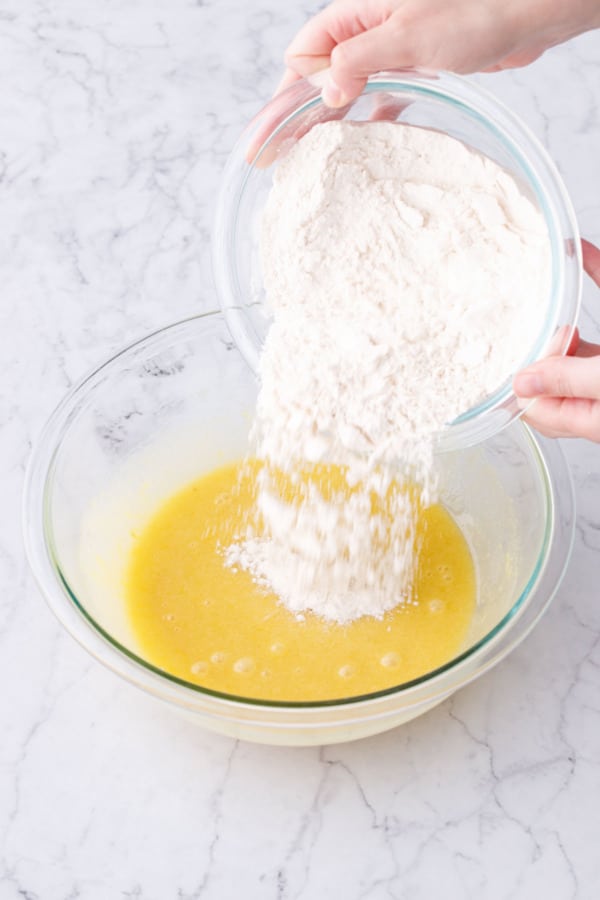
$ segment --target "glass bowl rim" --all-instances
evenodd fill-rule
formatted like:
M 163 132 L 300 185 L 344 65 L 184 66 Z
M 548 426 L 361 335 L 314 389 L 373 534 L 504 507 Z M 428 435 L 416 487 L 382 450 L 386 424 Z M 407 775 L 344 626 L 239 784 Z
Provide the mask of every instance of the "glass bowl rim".
M 26 553 L 38 586 L 48 605 L 65 628 L 88 652 L 128 681 L 139 682 L 129 670 L 132 663 L 136 671 L 189 695 L 209 698 L 224 704 L 252 708 L 288 710 L 317 710 L 361 706 L 388 698 L 408 696 L 421 688 L 435 686 L 446 676 L 459 673 L 493 647 L 518 622 L 522 613 L 531 606 L 553 549 L 557 516 L 556 504 L 560 499 L 552 489 L 553 480 L 538 441 L 524 423 L 517 424 L 525 433 L 543 484 L 546 507 L 546 520 L 543 540 L 530 578 L 512 607 L 493 628 L 475 643 L 443 665 L 417 678 L 377 691 L 347 697 L 317 701 L 277 701 L 239 696 L 209 689 L 166 672 L 125 647 L 101 626 L 78 599 L 62 572 L 53 539 L 50 521 L 52 481 L 61 444 L 82 401 L 125 357 L 137 355 L 141 349 L 155 351 L 189 335 L 189 330 L 219 322 L 225 327 L 226 323 L 222 311 L 209 311 L 160 328 L 123 348 L 74 384 L 49 417 L 33 449 L 26 474 L 23 498 L 23 528 Z M 492 660 L 487 660 L 480 671 L 486 670 L 509 652 L 526 636 L 550 603 L 568 561 L 573 539 L 572 529 L 570 546 L 564 549 L 564 560 L 557 582 L 541 600 L 533 622 Z M 569 482 L 570 496 L 564 500 L 573 506 L 573 486 L 564 458 L 559 451 Z M 456 688 L 453 684 L 439 689 L 442 696 Z M 99 651 L 98 637 L 110 657 Z
M 540 206 L 549 234 L 552 264 L 552 281 L 546 318 L 521 367 L 529 365 L 537 359 L 542 348 L 552 336 L 554 322 L 564 302 L 565 276 L 570 276 L 573 299 L 561 336 L 560 354 L 566 354 L 575 329 L 581 305 L 582 281 L 582 264 L 578 225 L 574 209 L 559 172 L 546 150 L 528 126 L 491 92 L 463 76 L 443 71 L 430 71 L 423 69 L 397 69 L 381 71 L 370 76 L 360 96 L 381 91 L 406 92 L 433 97 L 449 106 L 459 107 L 482 124 L 517 162 Z M 231 274 L 227 269 L 224 235 L 235 233 L 237 217 L 246 184 L 256 160 L 272 139 L 294 119 L 310 109 L 322 104 L 318 82 L 310 78 L 301 78 L 270 100 L 253 118 L 239 137 L 226 163 L 217 199 L 212 247 L 212 262 L 218 298 L 236 344 L 253 372 L 257 367 L 257 346 L 249 347 L 248 329 L 244 322 L 248 307 L 230 302 L 234 293 L 233 282 L 237 285 L 237 272 Z M 500 430 L 488 414 L 504 409 L 508 418 L 504 424 L 508 424 L 523 413 L 512 388 L 512 378 L 508 378 L 496 391 L 462 413 L 437 434 L 436 442 L 439 451 L 462 449 L 484 440 Z M 273 108 L 279 108 L 276 126 L 263 142 L 238 185 L 234 186 L 232 179 L 238 158 L 245 158 L 247 145 Z M 576 273 L 567 273 L 561 248 L 566 237 L 573 240 Z M 232 225 L 228 224 L 227 203 L 235 195 Z

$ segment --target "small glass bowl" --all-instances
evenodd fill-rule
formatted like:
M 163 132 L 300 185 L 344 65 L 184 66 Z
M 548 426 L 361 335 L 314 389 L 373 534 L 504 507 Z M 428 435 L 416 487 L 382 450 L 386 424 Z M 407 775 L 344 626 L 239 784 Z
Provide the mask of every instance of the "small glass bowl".
M 332 110 L 322 103 L 319 86 L 303 79 L 270 101 L 243 132 L 226 165 L 219 194 L 213 240 L 213 269 L 220 301 L 235 341 L 254 372 L 270 322 L 260 275 L 257 246 L 258 221 L 268 195 L 277 161 L 314 125 L 334 118 L 355 121 L 386 119 L 442 131 L 494 160 L 512 174 L 539 209 L 546 220 L 551 248 L 552 274 L 546 314 L 539 334 L 532 334 L 529 352 L 518 369 L 550 354 L 566 354 L 577 321 L 581 294 L 581 251 L 576 219 L 562 180 L 547 153 L 529 129 L 493 96 L 465 78 L 447 74 L 410 70 L 379 73 L 371 77 L 357 100 L 342 110 Z M 497 390 L 446 427 L 438 436 L 438 449 L 446 450 L 473 445 L 497 432 L 523 412 L 512 389 L 510 377 Z
M 319 744 L 352 740 L 392 728 L 422 714 L 502 659 L 527 635 L 547 607 L 561 579 L 570 554 L 574 528 L 573 493 L 568 469 L 557 442 L 534 437 L 527 427 L 518 421 L 478 446 L 436 456 L 443 502 L 465 533 L 475 562 L 478 581 L 477 609 L 463 647 L 453 660 L 417 679 L 374 693 L 323 702 L 269 702 L 215 692 L 167 673 L 143 656 L 126 613 L 125 572 L 134 536 L 167 497 L 211 469 L 244 456 L 257 393 L 257 382 L 231 339 L 222 314 L 214 313 L 169 326 L 124 350 L 77 384 L 53 413 L 38 440 L 27 473 L 24 500 L 24 532 L 28 558 L 41 591 L 63 626 L 87 651 L 118 674 L 208 728 L 238 738 L 274 744 Z

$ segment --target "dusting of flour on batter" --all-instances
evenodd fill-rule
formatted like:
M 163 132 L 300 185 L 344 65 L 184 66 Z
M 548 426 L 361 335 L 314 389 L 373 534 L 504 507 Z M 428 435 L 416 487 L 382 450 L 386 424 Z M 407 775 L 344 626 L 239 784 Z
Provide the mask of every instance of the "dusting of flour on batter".
M 408 475 L 419 482 L 425 501 L 434 495 L 433 463 L 435 435 L 448 423 L 499 388 L 523 362 L 544 317 L 550 270 L 549 240 L 543 217 L 509 174 L 497 164 L 443 133 L 389 122 L 360 123 L 332 122 L 317 125 L 294 146 L 278 166 L 262 220 L 260 246 L 264 283 L 273 318 L 260 361 L 261 382 L 254 429 L 257 456 L 289 474 L 307 462 L 334 462 L 347 468 L 349 480 L 362 486 L 352 497 L 353 508 L 333 504 L 317 494 L 301 509 L 288 509 L 276 498 L 266 473 L 258 493 L 265 537 L 253 535 L 228 549 L 228 562 L 245 567 L 294 611 L 309 610 L 341 622 L 364 614 L 379 616 L 409 594 L 414 560 L 414 510 L 405 493 L 398 491 L 396 516 L 386 558 L 373 559 L 370 519 L 372 493 L 384 493 L 393 477 Z

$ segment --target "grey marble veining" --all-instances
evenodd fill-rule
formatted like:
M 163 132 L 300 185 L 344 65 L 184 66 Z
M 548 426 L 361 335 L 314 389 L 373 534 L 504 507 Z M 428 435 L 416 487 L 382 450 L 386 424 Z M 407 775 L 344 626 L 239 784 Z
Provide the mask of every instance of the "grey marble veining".
M 220 900 L 237 896 L 275 900 L 376 900 L 596 898 L 600 881 L 597 813 L 600 788 L 600 448 L 577 441 L 566 446 L 578 493 L 579 517 L 572 563 L 555 603 L 530 638 L 498 668 L 426 716 L 396 731 L 354 744 L 301 750 L 254 747 L 201 732 L 102 669 L 65 635 L 45 607 L 25 566 L 19 526 L 22 479 L 30 448 L 48 413 L 74 379 L 124 344 L 165 323 L 215 306 L 207 247 L 220 168 L 241 129 L 277 84 L 283 47 L 316 4 L 286 4 L 272 0 L 175 0 L 169 3 L 105 0 L 104 4 L 6 0 L 0 12 L 0 188 L 1 204 L 0 402 L 3 416 L 0 545 L 0 900 Z M 585 236 L 600 239 L 600 32 L 553 50 L 528 70 L 478 78 L 520 114 L 547 146 L 564 176 Z M 600 292 L 586 284 L 582 331 L 600 341 Z

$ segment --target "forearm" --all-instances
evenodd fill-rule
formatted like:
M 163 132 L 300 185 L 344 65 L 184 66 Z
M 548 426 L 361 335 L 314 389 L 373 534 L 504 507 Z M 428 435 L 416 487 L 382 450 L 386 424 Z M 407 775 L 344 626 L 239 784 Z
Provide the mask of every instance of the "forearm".
M 431 69 L 446 69 L 463 74 L 481 71 L 490 71 L 526 65 L 539 57 L 546 49 L 584 32 L 600 26 L 600 0 L 369 0 L 336 0 L 305 25 L 288 48 L 286 60 L 289 71 L 285 81 L 329 67 L 331 72 L 323 93 L 325 102 L 333 106 L 342 106 L 358 95 L 370 74 L 385 68 L 421 67 Z
M 515 34 L 521 34 L 523 43 L 529 42 L 537 37 L 548 46 L 557 44 L 590 30 L 600 27 L 600 0 L 513 0 L 510 6 L 510 14 L 515 24 Z

